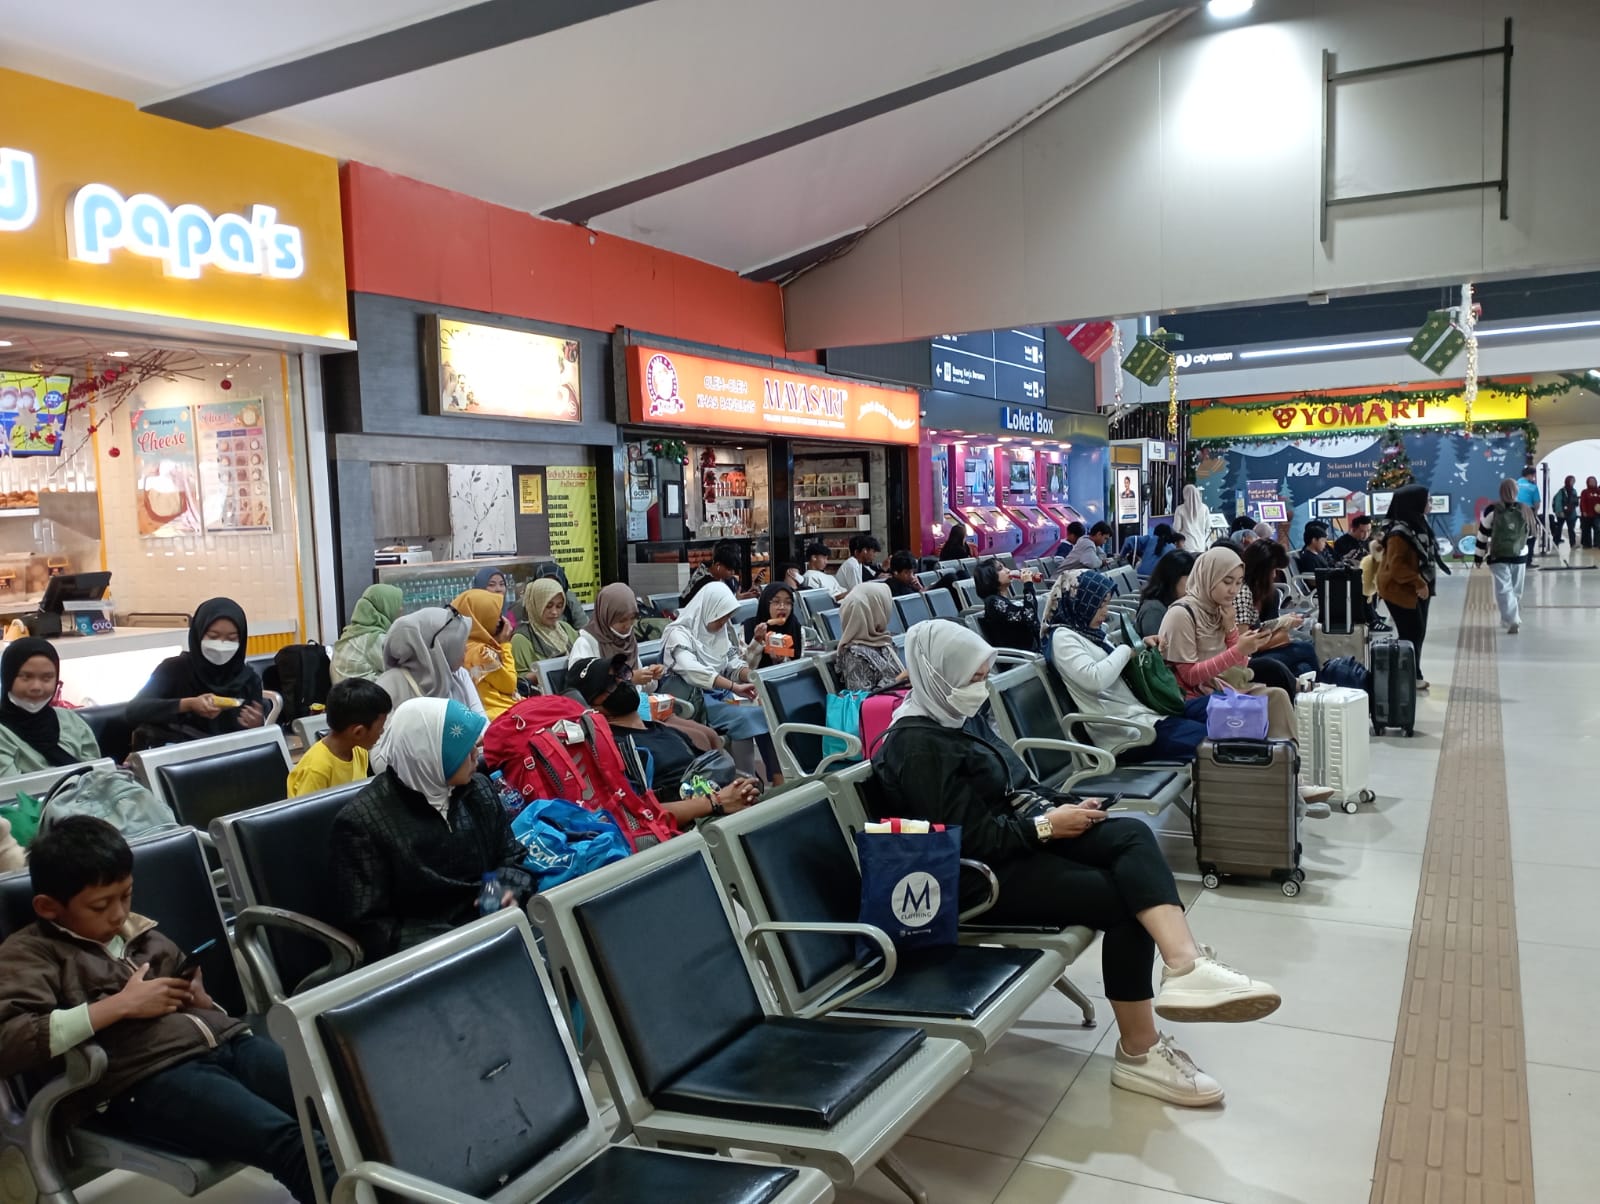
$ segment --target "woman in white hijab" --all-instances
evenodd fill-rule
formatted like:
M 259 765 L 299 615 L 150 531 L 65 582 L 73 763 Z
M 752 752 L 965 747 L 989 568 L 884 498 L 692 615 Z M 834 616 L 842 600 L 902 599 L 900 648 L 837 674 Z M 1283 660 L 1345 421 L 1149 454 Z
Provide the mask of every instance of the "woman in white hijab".
M 1199 488 L 1192 483 L 1184 486 L 1182 503 L 1177 508 L 1171 524 L 1175 535 L 1184 536 L 1183 548 L 1198 555 L 1212 543 L 1212 533 L 1210 529 L 1211 512 L 1204 502 Z
M 758 748 L 768 778 L 774 786 L 783 782 L 763 709 L 755 700 L 757 693 L 747 656 L 749 648 L 734 640 L 731 621 L 739 605 L 732 592 L 721 582 L 707 581 L 663 632 L 662 662 L 666 670 L 662 688 L 681 697 L 698 690 L 704 695 L 706 722 L 733 742 L 731 751 L 740 770 L 756 774 L 755 755 Z
M 1020 760 L 979 716 L 996 652 L 973 633 L 951 622 L 916 624 L 907 635 L 906 658 L 912 689 L 873 759 L 885 817 L 912 817 L 961 827 L 961 856 L 985 862 L 1000 879 L 999 902 L 984 915 L 984 923 L 1092 927 L 1103 932 L 1102 960 L 1106 992 L 1121 1031 L 1111 1078 L 1116 1086 L 1184 1106 L 1205 1106 L 1222 1100 L 1222 1088 L 1156 1027 L 1155 1016 L 1178 1021 L 1247 1021 L 1270 1015 L 1281 1003 L 1277 991 L 1217 961 L 1211 949 L 1195 943 L 1169 868 L 1149 826 L 1137 817 L 1106 815 L 1095 801 L 1055 796 L 1038 784 Z M 1158 948 L 1163 959 L 1160 995 L 1151 990 L 1151 966 Z M 962 906 L 984 893 L 976 881 L 963 884 Z

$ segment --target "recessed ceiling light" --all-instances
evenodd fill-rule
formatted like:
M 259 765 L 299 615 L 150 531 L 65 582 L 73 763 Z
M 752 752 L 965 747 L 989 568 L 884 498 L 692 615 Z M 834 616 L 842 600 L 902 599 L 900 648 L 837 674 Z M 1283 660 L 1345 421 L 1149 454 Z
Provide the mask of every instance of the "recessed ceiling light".
M 1209 15 L 1217 19 L 1231 19 L 1243 15 L 1251 10 L 1253 6 L 1253 0 L 1209 0 L 1207 7 Z
M 113 358 L 127 358 L 130 352 L 119 350 L 115 351 L 111 351 L 106 354 Z
M 11 341 L 7 340 L 0 340 L 0 347 L 10 347 L 13 345 Z

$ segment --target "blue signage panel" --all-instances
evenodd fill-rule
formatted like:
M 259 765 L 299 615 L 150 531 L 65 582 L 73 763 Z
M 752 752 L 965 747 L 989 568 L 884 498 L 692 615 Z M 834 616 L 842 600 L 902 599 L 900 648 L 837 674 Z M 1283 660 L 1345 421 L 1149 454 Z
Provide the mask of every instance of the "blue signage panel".
M 933 387 L 1019 404 L 1043 404 L 1045 397 L 1045 342 L 1042 328 L 1020 328 L 939 336 L 930 343 Z

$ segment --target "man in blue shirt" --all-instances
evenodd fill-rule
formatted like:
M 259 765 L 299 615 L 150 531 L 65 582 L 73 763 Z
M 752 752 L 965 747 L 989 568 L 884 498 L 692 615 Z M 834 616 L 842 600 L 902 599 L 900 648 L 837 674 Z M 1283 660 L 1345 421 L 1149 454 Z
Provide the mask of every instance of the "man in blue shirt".
M 1518 501 L 1538 513 L 1541 500 L 1541 494 L 1536 481 L 1536 470 L 1532 465 L 1523 470 L 1522 477 L 1517 486 Z

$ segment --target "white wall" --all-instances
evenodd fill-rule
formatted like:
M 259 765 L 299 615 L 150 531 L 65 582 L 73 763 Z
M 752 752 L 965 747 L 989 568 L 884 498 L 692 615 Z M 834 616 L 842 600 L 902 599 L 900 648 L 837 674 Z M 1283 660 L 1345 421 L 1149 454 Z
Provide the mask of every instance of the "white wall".
M 953 331 L 1298 297 L 1308 294 L 1570 268 L 1600 263 L 1600 222 L 1593 221 L 1593 199 L 1600 194 L 1600 140 L 1590 119 L 1600 106 L 1600 4 L 1575 0 L 1259 0 L 1249 25 L 1219 26 L 1201 13 L 869 233 L 853 251 L 803 276 L 785 290 L 789 347 L 801 348 L 895 341 Z M 1335 209 L 1329 243 L 1318 241 L 1323 49 L 1332 49 L 1340 70 L 1497 45 L 1506 15 L 1516 19 L 1512 97 L 1511 221 L 1500 222 L 1498 192 L 1487 191 Z M 1334 196 L 1494 178 L 1500 163 L 1501 60 L 1496 57 L 1340 85 L 1336 91 Z

